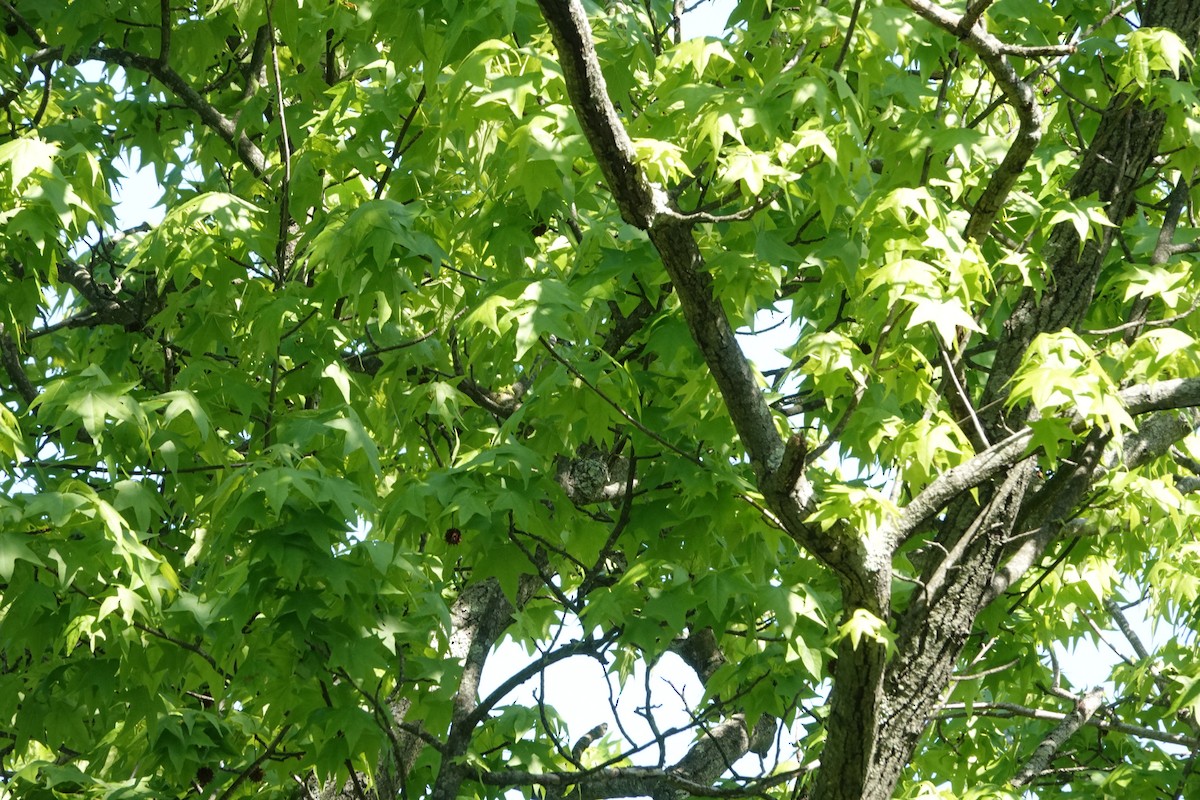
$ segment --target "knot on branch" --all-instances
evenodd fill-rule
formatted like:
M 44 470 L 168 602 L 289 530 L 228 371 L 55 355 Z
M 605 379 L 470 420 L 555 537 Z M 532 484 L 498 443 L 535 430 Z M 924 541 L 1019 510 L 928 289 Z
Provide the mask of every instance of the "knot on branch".
M 570 500 L 578 506 L 618 500 L 625 495 L 629 476 L 629 458 L 617 452 L 610 452 L 588 443 L 581 447 L 574 458 L 559 457 L 556 464 L 556 478 Z
M 87 310 L 66 323 L 71 327 L 78 327 L 99 324 L 112 324 L 121 326 L 130 331 L 143 330 L 153 316 L 163 309 L 164 304 L 154 275 L 143 275 L 135 282 L 127 284 L 119 278 L 110 284 L 97 278 L 93 269 L 70 260 L 66 260 L 58 265 L 58 279 L 73 288 L 87 304 Z
M 608 723 L 601 723 L 589 731 L 577 741 L 571 751 L 572 757 L 577 762 L 581 760 L 584 753 L 593 743 L 605 735 L 608 729 Z

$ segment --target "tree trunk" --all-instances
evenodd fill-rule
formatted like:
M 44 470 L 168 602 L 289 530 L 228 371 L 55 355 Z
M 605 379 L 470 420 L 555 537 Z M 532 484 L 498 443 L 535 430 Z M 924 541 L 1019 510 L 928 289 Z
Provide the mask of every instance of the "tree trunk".
M 978 616 L 998 594 L 994 579 L 1019 542 L 1038 541 L 1042 550 L 1056 542 L 1066 520 L 1088 490 L 1109 437 L 1093 432 L 1064 463 L 1069 465 L 1044 484 L 1035 479 L 1036 460 L 1029 458 L 1010 471 L 996 487 L 980 487 L 979 503 L 967 495 L 954 502 L 934 529 L 938 546 L 927 551 L 933 557 L 922 574 L 922 583 L 899 618 L 896 653 L 886 667 L 874 751 L 861 778 L 854 775 L 862 760 L 861 751 L 839 752 L 832 729 L 813 800 L 880 800 L 891 797 L 943 695 L 956 661 Z M 1051 234 L 1044 253 L 1050 272 L 1049 286 L 1041 296 L 1027 289 L 1006 326 L 987 387 L 977 407 L 998 409 L 982 417 L 994 442 L 1024 424 L 1027 408 L 1001 413 L 1009 381 L 1036 335 L 1077 325 L 1091 302 L 1097 279 L 1111 247 L 1114 228 L 1105 228 L 1081 248 L 1073 225 L 1061 222 Z M 1135 192 L 1157 153 L 1165 121 L 1164 113 L 1122 93 L 1111 100 L 1069 190 L 1073 199 L 1099 194 L 1111 222 L 1118 225 L 1134 211 Z M 1144 24 L 1172 28 L 1194 52 L 1200 30 L 1200 0 L 1155 0 L 1145 7 Z M 854 705 L 861 714 L 868 709 L 857 700 L 875 689 L 858 675 L 844 673 L 840 660 L 830 725 L 842 724 L 843 706 Z M 1004 574 L 1003 587 L 1013 584 L 1036 559 L 1024 558 L 1022 568 Z M 844 681 L 857 679 L 857 685 L 843 686 Z

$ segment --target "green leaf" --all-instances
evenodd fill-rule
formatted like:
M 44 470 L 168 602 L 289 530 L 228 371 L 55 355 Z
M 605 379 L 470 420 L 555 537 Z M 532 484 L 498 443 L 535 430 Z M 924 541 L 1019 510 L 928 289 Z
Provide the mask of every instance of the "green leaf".
M 202 441 L 208 439 L 210 432 L 210 421 L 200 404 L 198 398 L 191 392 L 184 390 L 177 390 L 160 395 L 158 399 L 168 401 L 164 413 L 164 420 L 169 423 L 185 413 L 191 417 L 196 428 L 199 432 Z
M 1123 84 L 1132 83 L 1144 88 L 1150 85 L 1151 72 L 1165 71 L 1178 78 L 1182 68 L 1193 63 L 1194 57 L 1182 39 L 1173 31 L 1167 28 L 1141 27 L 1127 35 L 1126 50 L 1119 62 L 1119 81 Z
M 19 419 L 7 408 L 0 406 L 0 453 L 4 454 L 15 460 L 22 460 L 25 456 L 25 444 L 21 434 Z
M 353 415 L 345 418 L 337 418 L 324 423 L 330 428 L 342 431 L 344 435 L 343 457 L 348 456 L 357 452 L 362 452 L 366 457 L 373 471 L 378 473 L 381 468 L 378 449 L 368 432 L 359 419 Z
M 1012 379 L 1012 390 L 1007 401 L 1010 406 L 1028 400 L 1046 416 L 1068 409 L 1081 416 L 1084 421 L 1118 432 L 1135 427 L 1133 421 L 1123 407 L 1117 395 L 1117 388 L 1097 360 L 1090 347 L 1073 331 L 1066 329 L 1054 334 L 1041 334 L 1035 338 Z
M 1183 709 L 1191 709 L 1194 713 L 1200 701 L 1200 676 L 1180 676 L 1175 679 L 1182 688 L 1174 694 L 1172 703 L 1167 713 L 1171 715 L 1177 714 Z
M 1107 217 L 1104 203 L 1096 199 L 1083 198 L 1078 200 L 1061 199 L 1050 207 L 1051 215 L 1048 224 L 1053 225 L 1064 222 L 1071 224 L 1076 232 L 1081 246 L 1087 241 L 1089 232 L 1104 227 L 1116 227 Z
M 895 634 L 890 631 L 882 620 L 864 609 L 859 608 L 854 610 L 850 617 L 839 627 L 839 638 L 847 637 L 851 640 L 853 649 L 857 649 L 864 639 L 883 645 L 889 654 L 894 651 Z
M 958 333 L 960 329 L 969 331 L 982 332 L 982 328 L 960 303 L 953 300 L 946 301 L 934 300 L 917 296 L 906 295 L 914 304 L 913 310 L 909 318 L 908 327 L 912 327 L 922 323 L 928 323 L 933 326 L 942 341 L 948 348 L 954 347 L 958 339 Z
M 322 376 L 331 380 L 341 395 L 343 402 L 350 403 L 351 399 L 351 379 L 349 373 L 340 362 L 333 362 L 326 365 L 322 372 Z
M 26 535 L 15 532 L 0 532 L 0 578 L 6 583 L 12 579 L 16 561 L 21 560 L 28 562 L 40 567 L 46 566 L 43 562 L 24 540 Z
M 569 339 L 571 332 L 570 322 L 584 304 L 565 283 L 554 279 L 548 279 L 531 282 L 521 294 L 520 302 L 507 318 L 516 321 L 517 359 L 521 358 L 545 336 L 558 336 Z
M 0 145 L 0 165 L 8 174 L 8 186 L 15 190 L 26 178 L 36 171 L 51 173 L 54 169 L 54 160 L 59 152 L 59 146 L 36 138 L 17 138 Z

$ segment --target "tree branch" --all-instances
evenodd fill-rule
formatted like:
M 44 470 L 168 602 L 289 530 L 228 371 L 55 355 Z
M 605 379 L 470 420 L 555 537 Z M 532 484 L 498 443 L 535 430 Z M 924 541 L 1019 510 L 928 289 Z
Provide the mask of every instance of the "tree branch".
M 925 0 L 903 0 L 918 15 L 958 37 L 977 54 L 992 75 L 1018 116 L 1019 126 L 1016 137 L 976 203 L 964 233 L 966 239 L 984 240 L 1011 190 L 1041 139 L 1041 113 L 1033 90 L 1004 58 L 1005 54 L 1028 55 L 1045 55 L 1044 48 L 1020 48 L 1007 45 L 976 24 L 992 0 L 977 0 L 971 3 L 962 17 L 956 17 L 948 11 Z
M 1086 448 L 1073 453 L 1065 462 L 1073 465 L 1068 472 L 1061 472 L 1037 494 L 1029 504 L 1030 511 L 1022 521 L 1021 532 L 1016 538 L 1019 543 L 996 572 L 983 602 L 989 603 L 1006 591 L 1040 560 L 1048 547 L 1064 535 L 1079 536 L 1087 532 L 1087 522 L 1082 529 L 1072 524 L 1070 517 L 1074 510 L 1075 498 L 1082 497 L 1082 487 L 1071 493 L 1063 491 L 1063 484 L 1072 473 L 1077 480 L 1082 478 L 1077 466 L 1083 462 L 1093 463 L 1095 453 L 1089 457 Z M 1132 470 L 1169 452 L 1172 445 L 1187 435 L 1192 429 L 1176 414 L 1158 411 L 1142 423 L 1138 431 L 1128 434 L 1122 444 L 1122 456 L 1111 453 L 1091 468 L 1086 482 L 1091 485 L 1122 458 L 1126 470 Z
M 14 339 L 9 334 L 2 323 L 0 323 L 0 360 L 10 380 L 18 393 L 27 405 L 33 402 L 38 397 L 38 391 L 24 371 L 20 350 Z
M 770 409 L 715 291 L 688 218 L 671 209 L 663 188 L 652 185 L 634 158 L 632 144 L 608 95 L 586 15 L 580 0 L 537 0 L 555 43 L 568 93 L 586 137 L 625 220 L 648 233 L 676 290 L 688 329 L 714 379 L 769 504 L 794 540 L 841 575 L 847 595 L 861 599 L 877 613 L 886 602 L 885 553 L 867 559 L 854 544 L 857 538 L 838 525 L 826 531 L 806 523 L 815 493 L 802 474 L 792 483 L 776 479 L 775 472 L 784 460 L 785 446 Z M 871 561 L 874 569 L 869 576 L 863 562 Z
M 243 162 L 257 178 L 267 172 L 268 162 L 264 153 L 235 122 L 223 114 L 180 76 L 174 69 L 156 59 L 147 57 L 121 48 L 93 46 L 86 51 L 85 58 L 97 60 L 144 72 L 157 79 L 188 107 L 198 114 L 204 124 L 215 132 L 233 148 Z M 61 56 L 62 47 L 54 49 Z
M 1017 772 L 1012 781 L 1013 786 L 1024 786 L 1048 767 L 1050 762 L 1061 746 L 1090 719 L 1102 703 L 1104 692 L 1102 688 L 1094 688 L 1079 699 L 1074 710 L 1064 716 L 1062 720 L 1042 741 L 1024 766 Z
M 1173 240 L 1179 219 L 1185 206 L 1190 198 L 1190 185 L 1181 173 L 1166 199 L 1166 206 L 1163 213 L 1163 220 L 1150 261 L 1151 266 L 1166 264 L 1174 254 Z M 1117 326 L 1116 331 L 1125 331 L 1125 343 L 1132 343 L 1146 325 L 1146 316 L 1153 298 L 1145 295 L 1135 300 L 1129 314 L 1127 323 L 1122 326 Z M 1190 308 L 1181 316 L 1176 314 L 1177 318 L 1187 317 L 1200 303 L 1200 296 L 1196 297 Z
M 379 179 L 374 194 L 375 199 L 380 199 L 386 190 L 388 182 L 395 168 L 398 159 L 403 153 L 407 149 L 404 144 L 408 131 L 412 124 L 426 97 L 427 89 L 423 84 L 409 112 L 404 119 L 394 141 L 383 173 Z
M 719 301 L 714 296 L 711 278 L 703 269 L 704 261 L 691 230 L 691 225 L 679 214 L 670 210 L 664 189 L 651 183 L 635 159 L 633 145 L 609 97 L 584 8 L 579 0 L 538 0 L 554 41 L 570 100 L 590 146 L 625 221 L 649 234 L 676 289 L 690 331 L 714 377 L 757 474 L 763 478 L 778 465 L 784 448 L 770 411 Z
M 698 676 L 702 684 L 706 685 L 714 673 L 728 662 L 711 627 L 702 629 L 691 631 L 688 636 L 674 640 L 670 649 L 679 656 Z M 753 752 L 761 756 L 767 753 L 779 723 L 778 719 L 768 715 L 763 715 L 753 730 L 749 732 L 744 748 L 731 760 L 735 761 L 747 752 Z M 729 719 L 741 717 L 741 715 L 735 715 Z M 745 720 L 742 716 L 742 724 L 745 725 Z
M 552 357 L 567 369 L 567 371 L 585 386 L 617 411 L 628 423 L 651 439 L 692 463 L 703 467 L 704 463 L 699 458 L 667 440 L 632 416 L 622 405 L 613 400 L 589 380 L 548 342 L 544 337 L 540 337 L 539 341 Z
M 454 697 L 450 728 L 443 757 L 430 795 L 433 800 L 452 800 L 459 796 L 459 787 L 469 771 L 461 758 L 469 748 L 475 729 L 486 712 L 480 712 L 478 692 L 484 666 L 497 640 L 511 622 L 514 611 L 525 604 L 537 583 L 536 579 L 521 579 L 514 605 L 505 594 L 495 577 L 469 584 L 461 590 L 451 609 L 450 657 L 463 665 Z M 492 703 L 500 699 L 489 696 Z
M 605 798 L 660 796 L 672 796 L 671 790 L 681 791 L 687 796 L 721 798 L 737 798 L 761 796 L 766 789 L 789 781 L 806 771 L 806 767 L 770 776 L 747 784 L 741 787 L 717 788 L 697 783 L 675 774 L 672 767 L 665 770 L 646 767 L 616 767 L 584 772 L 552 772 L 538 773 L 521 770 L 486 770 L 469 766 L 470 778 L 485 785 L 507 787 L 529 785 L 570 789 L 567 795 L 574 800 L 601 800 Z
M 250 775 L 256 769 L 260 768 L 263 763 L 273 755 L 292 726 L 290 723 L 282 726 L 276 735 L 259 756 L 254 759 L 251 763 L 241 770 L 232 783 L 218 796 L 214 793 L 215 800 L 227 800 L 235 791 Z
M 279 146 L 282 169 L 279 191 L 279 223 L 275 253 L 276 285 L 281 287 L 291 269 L 295 243 L 290 233 L 293 227 L 290 210 L 292 167 L 292 147 L 289 135 L 276 35 L 272 12 L 273 0 L 267 0 L 265 5 L 266 25 L 268 31 L 275 99 L 275 107 L 280 127 Z
M 447 749 L 435 780 L 432 795 L 435 800 L 452 800 L 458 796 L 458 790 L 465 774 L 462 765 L 456 761 L 468 748 L 473 731 L 477 725 L 478 691 L 484 665 L 493 645 L 510 621 L 514 608 L 504 594 L 497 580 L 493 578 L 464 587 L 451 608 L 451 629 L 448 655 L 463 666 L 454 698 L 450 731 L 447 740 Z
M 992 478 L 1008 467 L 1025 457 L 1025 450 L 1033 434 L 1032 428 L 1026 427 L 962 464 L 945 471 L 916 496 L 904 509 L 891 531 L 893 540 L 898 543 L 904 541 L 954 498 Z M 1200 378 L 1170 380 L 1131 387 L 1117 393 L 1128 413 L 1134 416 L 1148 413 L 1196 406 L 1200 405 Z M 1071 419 L 1072 429 L 1082 432 L 1084 424 L 1077 412 Z
M 579 0 L 538 0 L 538 4 L 549 27 L 572 104 L 581 127 L 625 221 L 642 230 L 648 230 L 654 222 L 656 214 L 665 209 L 665 195 L 659 198 L 644 172 L 636 163 L 635 150 L 611 100 L 595 48 L 585 10 Z
M 170 4 L 170 0 L 160 0 L 160 48 L 158 61 L 161 65 L 166 66 L 169 60 L 171 41 L 171 29 L 172 25 Z
M 472 725 L 480 723 L 496 704 L 515 689 L 553 664 L 580 655 L 598 654 L 614 636 L 610 635 L 600 640 L 584 639 L 571 642 L 545 653 L 539 658 L 517 671 L 481 701 L 465 720 Z
M 979 714 L 1004 718 L 1018 717 L 1059 722 L 1066 720 L 1069 714 L 1042 710 L 1005 702 L 975 703 L 970 705 L 963 703 L 949 703 L 943 706 L 940 714 L 942 718 L 966 717 Z M 1153 729 L 1114 721 L 1110 722 L 1091 716 L 1082 724 L 1105 731 L 1122 733 L 1139 738 L 1192 748 L 1200 747 L 1200 738 Z
M 976 25 L 988 8 L 993 4 L 995 0 L 972 0 L 966 7 L 963 15 L 958 22 L 957 29 L 960 35 L 967 35 Z

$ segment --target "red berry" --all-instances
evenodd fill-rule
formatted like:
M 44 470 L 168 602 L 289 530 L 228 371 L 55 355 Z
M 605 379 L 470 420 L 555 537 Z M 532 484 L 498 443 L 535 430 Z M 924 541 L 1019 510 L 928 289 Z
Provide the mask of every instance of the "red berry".
M 462 533 L 458 528 L 452 527 L 447 529 L 444 535 L 444 538 L 447 544 L 454 545 L 458 545 L 462 539 Z

